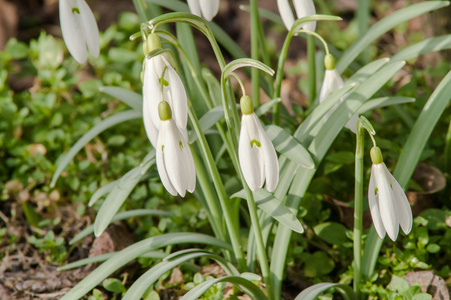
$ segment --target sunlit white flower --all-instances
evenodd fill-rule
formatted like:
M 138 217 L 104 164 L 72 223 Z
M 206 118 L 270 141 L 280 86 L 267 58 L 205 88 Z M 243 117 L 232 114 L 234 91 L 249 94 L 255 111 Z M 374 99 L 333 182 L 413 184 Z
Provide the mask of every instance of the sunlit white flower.
M 187 124 L 188 112 L 187 98 L 183 83 L 177 73 L 166 58 L 162 55 L 158 55 L 151 58 L 146 58 L 144 67 L 143 88 L 143 116 L 145 128 L 149 139 L 154 146 L 154 148 L 157 143 L 158 134 L 156 132 L 160 125 L 160 120 L 157 109 L 160 102 L 164 100 L 168 103 L 173 113 L 173 117 L 176 124 L 179 129 L 187 140 L 186 128 Z
M 191 151 L 186 138 L 186 133 L 182 134 L 172 117 L 170 107 L 166 101 L 161 101 L 158 107 L 159 114 L 161 121 L 159 125 L 158 138 L 156 150 L 156 161 L 159 174 L 162 182 L 167 191 L 174 196 L 178 194 L 184 198 L 186 191 L 193 192 L 196 184 L 196 175 L 194 163 Z
M 95 18 L 90 8 L 84 0 L 59 0 L 59 7 L 60 21 L 63 38 L 68 49 L 72 56 L 81 64 L 86 62 L 88 54 L 88 49 L 91 56 L 98 57 L 100 51 L 99 32 Z
M 319 102 L 322 103 L 330 94 L 344 86 L 344 83 L 340 75 L 336 69 L 333 56 L 329 54 L 324 58 L 325 68 L 326 68 L 322 87 L 321 88 L 319 98 Z M 354 114 L 345 126 L 353 132 L 356 133 L 357 122 L 358 120 L 358 115 Z M 338 107 L 339 103 L 343 102 L 348 95 L 349 94 L 345 94 L 340 100 L 340 102 L 336 104 L 332 110 L 334 110 Z M 330 113 L 329 112 L 326 116 L 327 119 L 330 115 Z
M 289 31 L 295 22 L 295 18 L 288 0 L 277 0 L 278 8 L 283 22 Z M 314 4 L 312 0 L 293 0 L 293 3 L 296 13 L 298 19 L 308 16 L 316 14 L 316 10 Z M 311 31 L 315 31 L 316 27 L 316 21 L 311 21 L 302 24 L 301 28 Z
M 279 177 L 279 170 L 278 159 L 273 145 L 262 126 L 256 114 L 253 112 L 252 101 L 248 96 L 243 96 L 241 100 L 241 108 L 243 113 L 242 118 L 240 135 L 238 148 L 239 160 L 244 178 L 250 189 L 254 191 L 262 187 L 266 179 L 266 189 L 271 192 L 275 190 Z
M 394 242 L 397 238 L 400 225 L 405 234 L 410 233 L 412 226 L 412 212 L 406 195 L 400 185 L 388 170 L 383 162 L 381 153 L 379 147 L 372 147 L 371 152 L 372 166 L 368 193 L 369 205 L 374 225 L 378 234 L 382 239 L 387 234 Z
M 193 14 L 200 17 L 204 16 L 203 17 L 205 20 L 210 21 L 215 17 L 219 10 L 219 0 L 188 0 L 188 5 L 191 12 Z

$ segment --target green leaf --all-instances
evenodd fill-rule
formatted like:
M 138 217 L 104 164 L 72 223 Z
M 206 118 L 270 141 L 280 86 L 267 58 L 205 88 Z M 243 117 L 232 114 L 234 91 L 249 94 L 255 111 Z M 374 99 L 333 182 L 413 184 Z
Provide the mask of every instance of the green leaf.
M 80 150 L 91 140 L 96 136 L 107 129 L 121 123 L 129 120 L 142 118 L 142 114 L 141 112 L 129 110 L 130 111 L 121 112 L 114 115 L 102 121 L 96 125 L 78 140 L 75 144 L 63 158 L 59 164 L 51 180 L 50 187 L 53 188 L 57 180 L 65 168 Z
M 283 155 L 284 155 L 294 162 L 295 162 L 308 169 L 314 169 L 315 165 L 309 153 L 301 143 L 294 138 L 287 132 L 282 128 L 275 125 L 271 125 L 265 127 L 266 132 L 273 143 L 276 150 Z
M 363 277 L 368 279 L 372 277 L 374 271 L 375 265 L 379 256 L 380 250 L 381 244 L 382 246 L 383 240 L 378 235 L 373 225 L 368 234 L 365 244 L 365 246 L 362 258 L 362 273 Z
M 120 87 L 110 86 L 103 86 L 99 88 L 100 91 L 118 99 L 133 109 L 137 111 L 141 111 L 142 113 L 142 104 L 143 100 L 142 95 Z
M 97 214 L 94 225 L 94 232 L 96 237 L 100 236 L 110 223 L 112 219 L 130 193 L 147 171 L 155 162 L 155 152 L 153 149 L 146 157 L 141 164 L 124 175 L 108 195 Z
M 275 198 L 275 196 L 264 189 L 258 189 L 254 194 L 254 199 L 257 206 L 262 210 L 272 217 L 292 230 L 296 232 L 303 233 L 304 229 L 302 225 L 293 212 L 280 200 Z M 231 196 L 231 198 L 237 197 L 239 198 L 246 199 L 246 194 L 244 190 L 243 190 Z
M 391 60 L 394 61 L 408 60 L 416 57 L 422 54 L 428 53 L 430 52 L 439 51 L 451 48 L 451 34 L 447 34 L 442 36 L 430 38 L 417 43 L 407 47 L 403 49 L 394 55 L 392 56 Z
M 408 290 L 410 286 L 408 282 L 404 279 L 395 275 L 393 275 L 391 281 L 389 285 L 390 290 L 397 292 L 402 294 Z
M 426 225 L 427 228 L 433 230 L 437 230 L 444 229 L 448 227 L 446 223 L 446 216 L 447 218 L 446 212 L 440 209 L 429 209 L 422 212 L 421 212 L 420 216 L 427 220 L 427 224 Z
M 136 209 L 138 210 L 133 210 L 122 212 L 117 214 L 110 220 L 110 224 L 114 222 L 131 218 L 138 217 L 147 216 L 151 216 L 170 217 L 175 215 L 173 213 L 160 210 L 146 209 Z M 79 241 L 90 234 L 94 233 L 94 224 L 86 227 L 73 238 L 69 243 L 71 245 Z
M 432 299 L 432 295 L 424 293 L 419 293 L 421 294 L 417 294 L 412 297 L 412 300 L 430 300 Z
M 343 295 L 348 299 L 357 300 L 357 297 L 351 287 L 347 285 L 339 283 L 320 283 L 312 286 L 302 291 L 294 300 L 316 300 L 318 296 L 319 296 L 324 292 L 332 288 L 336 289 Z
M 199 124 L 203 132 L 205 132 L 211 128 L 213 126 L 220 120 L 223 118 L 224 114 L 223 106 L 222 105 L 214 108 L 210 110 L 199 120 Z M 191 131 L 189 135 L 189 142 L 192 143 L 197 139 L 197 136 L 195 132 Z
M 231 273 L 238 272 L 233 266 L 224 259 L 208 251 L 196 249 L 190 249 L 188 250 L 183 250 L 175 253 L 165 258 L 165 260 L 151 268 L 138 278 L 128 290 L 122 299 L 123 300 L 129 300 L 140 299 L 147 289 L 153 284 L 164 274 L 170 270 L 187 261 L 190 260 L 201 257 L 210 258 L 216 261 L 223 267 L 226 272 Z
M 353 152 L 347 151 L 340 151 L 338 152 L 330 153 L 326 158 L 327 161 L 329 161 L 340 164 L 350 164 L 354 163 L 355 159 L 355 156 Z
M 385 97 L 377 98 L 369 100 L 362 105 L 358 111 L 359 115 L 372 110 L 383 107 L 401 104 L 407 103 L 411 103 L 415 102 L 415 98 L 407 97 L 400 97 L 395 96 L 391 97 Z
M 253 283 L 247 279 L 240 276 L 224 276 L 224 277 L 213 279 L 211 279 L 201 283 L 192 289 L 180 299 L 182 300 L 195 300 L 200 298 L 209 288 L 218 283 L 225 282 L 229 282 L 233 284 L 237 285 L 243 288 L 248 295 L 252 297 L 252 299 L 259 300 L 264 300 L 268 299 L 266 295 L 262 292 L 260 288 Z
M 380 36 L 397 25 L 403 22 L 433 10 L 435 10 L 449 5 L 449 1 L 427 1 L 408 6 L 393 13 L 379 21 L 370 28 L 365 35 L 358 40 L 346 50 L 336 65 L 336 69 L 341 73 L 346 69 L 353 60 L 375 40 Z
M 401 187 L 405 187 L 413 173 L 418 162 L 423 149 L 440 117 L 451 99 L 451 70 L 443 79 L 434 91 L 425 105 L 412 130 L 404 146 L 393 175 L 398 181 Z
M 327 222 L 320 224 L 316 225 L 313 229 L 316 235 L 317 235 L 325 241 L 330 244 L 337 245 L 341 245 L 346 242 L 350 242 L 346 234 L 349 230 L 346 227 L 339 223 L 331 222 Z
M 312 255 L 306 260 L 304 268 L 304 273 L 306 277 L 316 277 L 328 274 L 335 268 L 335 264 L 331 258 L 324 252 L 318 251 Z
M 62 300 L 72 300 L 80 298 L 95 287 L 108 276 L 129 262 L 147 252 L 156 249 L 170 245 L 185 244 L 205 244 L 219 247 L 231 251 L 232 249 L 229 244 L 207 235 L 195 233 L 171 233 L 145 239 L 130 246 L 120 251 L 97 268 L 88 275 L 60 299 Z
M 115 180 L 115 181 L 109 183 L 105 185 L 100 188 L 92 195 L 90 200 L 88 204 L 90 207 L 94 205 L 97 200 L 101 198 L 103 195 L 107 194 L 118 184 L 119 180 Z
M 122 293 L 126 291 L 125 287 L 120 280 L 119 280 L 115 278 L 108 278 L 103 281 L 103 287 L 108 291 L 115 293 Z

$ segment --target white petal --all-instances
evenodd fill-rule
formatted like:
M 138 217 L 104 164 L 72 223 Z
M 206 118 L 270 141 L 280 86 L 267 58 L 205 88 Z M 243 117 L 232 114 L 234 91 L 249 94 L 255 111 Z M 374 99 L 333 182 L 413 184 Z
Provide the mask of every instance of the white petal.
M 278 7 L 279 13 L 281 17 L 283 22 L 288 30 L 290 30 L 293 25 L 295 20 L 294 17 L 292 10 L 288 1 L 289 0 L 277 0 Z
M 312 0 L 294 0 L 293 2 L 296 12 L 298 19 L 316 14 L 316 10 L 314 4 Z M 312 22 L 303 23 L 302 28 L 311 31 L 315 31 L 316 27 L 316 21 L 310 21 Z
M 87 4 L 84 0 L 78 0 L 79 7 L 80 11 L 81 23 L 83 28 L 85 41 L 89 50 L 90 54 L 95 57 L 99 57 L 100 47 L 99 32 L 97 24 L 94 16 L 91 10 Z
M 262 161 L 264 166 L 266 183 L 266 189 L 270 192 L 274 191 L 277 186 L 279 178 L 279 167 L 277 154 L 271 141 L 262 126 L 258 118 L 254 112 L 251 116 L 252 116 L 259 132 L 261 144 L 261 153 Z
M 320 92 L 319 101 L 321 103 L 332 93 L 340 88 L 344 85 L 344 83 L 341 77 L 336 69 L 332 69 L 334 70 L 327 70 L 326 69 L 322 87 Z
M 413 220 L 412 211 L 407 197 L 403 190 L 397 181 L 387 169 L 387 175 L 391 184 L 395 196 L 395 200 L 397 205 L 400 225 L 405 234 L 411 233 L 412 226 Z
M 184 86 L 180 78 L 174 69 L 170 65 L 167 70 L 169 87 L 170 92 L 171 96 L 170 95 L 171 100 L 170 102 L 174 120 L 179 128 L 182 129 L 186 128 L 187 124 L 188 114 L 188 109 L 187 98 Z
M 399 229 L 399 221 L 395 196 L 391 187 L 387 173 L 385 163 L 373 165 L 374 169 L 374 176 L 378 190 L 379 207 L 382 221 L 386 231 L 390 238 L 395 241 L 398 235 Z
M 368 194 L 369 206 L 371 214 L 376 231 L 381 238 L 384 238 L 386 233 L 385 228 L 384 228 L 380 214 L 378 201 L 378 192 L 377 188 L 375 184 L 374 173 L 374 164 L 371 169 L 370 181 L 369 183 Z
M 163 152 L 163 148 L 165 141 L 165 136 L 161 135 L 158 137 L 158 141 L 156 151 L 156 159 L 157 167 L 161 181 L 166 189 L 171 195 L 176 196 L 177 192 L 169 179 L 166 168 L 165 163 L 165 155 Z
M 158 105 L 161 101 L 161 85 L 159 81 L 159 77 L 156 72 L 156 68 L 160 68 L 159 64 L 159 60 L 158 56 L 146 60 L 143 81 L 143 101 L 148 103 L 148 110 L 150 114 L 150 118 L 156 128 L 159 128 L 160 120 L 158 113 Z
M 184 142 L 176 124 L 173 119 L 166 121 L 162 121 L 160 125 L 160 135 L 165 135 L 165 146 L 164 150 L 165 160 L 165 164 L 168 176 L 172 184 L 179 194 L 183 197 L 185 196 L 186 190 L 193 190 L 193 182 L 195 186 L 195 172 L 193 159 L 188 145 Z
M 219 10 L 219 0 L 201 0 L 199 1 L 203 17 L 208 21 L 210 21 L 215 17 Z
M 148 101 L 144 100 L 143 103 L 143 120 L 147 136 L 155 149 L 157 148 L 158 140 L 158 130 L 155 126 L 151 119 L 151 115 L 150 113 L 151 107 L 149 107 L 149 105 Z
M 187 2 L 190 10 L 192 14 L 197 15 L 195 16 L 201 17 L 201 10 L 199 0 L 188 0 Z
M 84 36 L 84 32 L 82 28 L 80 14 L 72 12 L 72 9 L 76 8 L 81 13 L 77 0 L 59 0 L 59 9 L 60 21 L 63 38 L 68 49 L 71 55 L 81 64 L 87 61 L 87 50 Z
M 238 151 L 240 166 L 242 170 L 244 178 L 250 189 L 254 191 L 262 187 L 264 178 L 263 173 L 262 167 L 260 164 L 260 152 L 258 148 L 254 145 L 254 147 L 251 147 L 251 140 L 249 136 L 248 129 L 249 123 L 252 123 L 252 118 L 249 118 L 249 116 L 243 115 L 242 120 L 239 143 L 238 147 Z

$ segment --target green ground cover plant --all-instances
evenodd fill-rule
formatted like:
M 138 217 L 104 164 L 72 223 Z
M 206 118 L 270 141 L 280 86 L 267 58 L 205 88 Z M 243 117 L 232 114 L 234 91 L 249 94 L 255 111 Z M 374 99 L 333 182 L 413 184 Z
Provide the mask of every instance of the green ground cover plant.
M 99 32 L 88 2 L 59 0 L 60 20 L 64 41 L 43 32 L 28 44 L 11 38 L 1 54 L 0 91 L 0 154 L 5 167 L 0 171 L 2 195 L 0 238 L 2 260 L 16 253 L 18 243 L 29 243 L 61 272 L 101 262 L 92 272 L 59 296 L 63 299 L 166 299 L 163 292 L 169 290 L 182 299 L 238 299 L 245 296 L 255 299 L 434 299 L 418 282 L 411 282 L 408 274 L 428 269 L 447 281 L 450 277 L 450 220 L 448 178 L 450 140 L 449 101 L 451 97 L 450 62 L 443 58 L 438 64 L 416 68 L 415 63 L 425 54 L 448 50 L 451 44 L 450 34 L 426 37 L 420 32 L 410 33 L 404 48 L 391 53 L 378 46 L 379 41 L 392 32 L 404 33 L 407 21 L 448 8 L 449 1 L 427 1 L 407 5 L 374 22 L 370 12 L 384 11 L 384 4 L 358 1 L 355 18 L 347 19 L 326 1 L 277 1 L 279 12 L 267 11 L 254 0 L 241 7 L 249 26 L 249 54 L 215 20 L 220 1 L 132 0 L 137 13 L 121 13 L 117 24 Z M 122 247 L 97 256 L 70 258 L 85 241 L 103 236 L 117 221 L 127 225 L 135 240 Z M 430 173 L 415 171 L 421 162 L 434 167 L 437 176 L 426 182 L 439 185 L 436 202 L 425 209 L 417 205 L 428 192 L 417 176 Z M 75 210 L 74 218 L 92 217 L 93 222 L 68 230 L 64 204 Z M 24 234 L 10 229 L 17 219 L 11 211 L 23 215 L 30 229 Z M 305 56 L 291 68 L 290 50 L 299 41 Z M 302 91 L 303 103 L 290 102 L 284 88 L 291 81 L 291 90 Z M 18 90 L 10 85 L 13 80 L 33 80 L 30 88 Z M 130 274 L 121 270 L 136 260 L 140 266 Z M 215 272 L 205 274 L 204 266 L 219 266 Z M 345 31 L 339 27 L 344 18 L 348 25 Z

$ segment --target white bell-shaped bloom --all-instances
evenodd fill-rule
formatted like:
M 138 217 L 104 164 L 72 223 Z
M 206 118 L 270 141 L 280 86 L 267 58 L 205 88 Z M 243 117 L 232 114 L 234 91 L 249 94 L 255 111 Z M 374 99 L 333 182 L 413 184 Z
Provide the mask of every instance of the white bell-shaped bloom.
M 157 168 L 162 182 L 167 191 L 174 196 L 178 194 L 184 198 L 186 191 L 193 192 L 196 184 L 196 175 L 194 163 L 191 151 L 186 138 L 186 132 L 182 133 L 172 118 L 170 107 L 165 100 L 159 103 L 158 109 L 161 120 L 159 125 L 158 138 L 156 150 L 156 158 Z
M 150 141 L 155 148 L 157 141 L 156 129 L 160 128 L 160 119 L 158 113 L 158 106 L 161 101 L 166 101 L 169 105 L 171 109 L 175 123 L 187 140 L 186 125 L 187 127 L 188 109 L 187 98 L 183 83 L 177 73 L 168 61 L 163 55 L 158 55 L 151 58 L 146 58 L 144 67 L 143 88 L 143 116 L 146 132 Z
M 271 192 L 275 190 L 279 179 L 279 171 L 278 158 L 273 145 L 262 126 L 256 114 L 253 112 L 252 101 L 248 96 L 243 96 L 241 100 L 241 108 L 243 113 L 242 118 L 240 135 L 238 148 L 239 160 L 244 178 L 250 189 L 254 191 L 262 187 L 266 179 L 266 189 Z
M 371 150 L 371 156 L 373 163 L 371 171 L 368 194 L 369 204 L 370 209 L 374 225 L 379 237 L 384 238 L 386 233 L 394 242 L 397 238 L 400 225 L 405 235 L 411 231 L 413 219 L 411 208 L 406 195 L 400 185 L 388 170 L 382 159 L 379 147 L 373 147 Z
M 290 5 L 289 0 L 277 0 L 278 8 L 283 22 L 289 31 L 295 22 L 295 18 Z M 308 16 L 316 14 L 316 10 L 314 4 L 312 0 L 293 0 L 293 3 L 296 13 L 298 19 Z M 302 24 L 301 28 L 311 31 L 315 31 L 316 27 L 316 21 L 311 21 Z
M 72 56 L 81 64 L 86 62 L 88 55 L 88 50 L 91 55 L 95 57 L 99 56 L 100 49 L 99 32 L 95 18 L 90 8 L 84 0 L 59 0 L 59 9 L 60 21 L 63 38 L 68 49 Z
M 319 98 L 319 103 L 322 103 L 330 94 L 344 86 L 343 80 L 338 72 L 335 67 L 333 55 L 327 54 L 324 61 L 326 68 L 323 83 L 320 91 Z M 347 123 L 345 127 L 349 129 L 356 134 L 356 130 L 358 119 L 358 115 L 354 114 Z M 335 106 L 331 109 L 334 110 L 338 107 L 339 103 L 343 102 L 348 95 L 349 94 L 345 94 Z M 326 120 L 330 115 L 331 113 L 326 114 Z
M 188 0 L 188 5 L 191 12 L 193 14 L 200 17 L 203 17 L 205 20 L 210 21 L 216 16 L 219 10 L 219 0 Z

